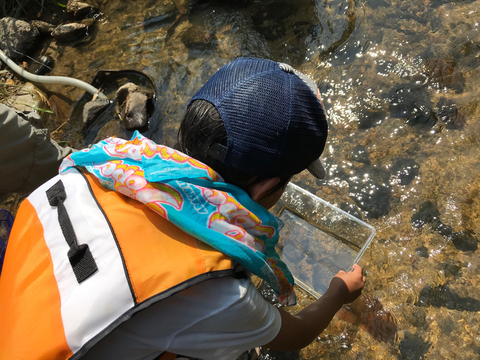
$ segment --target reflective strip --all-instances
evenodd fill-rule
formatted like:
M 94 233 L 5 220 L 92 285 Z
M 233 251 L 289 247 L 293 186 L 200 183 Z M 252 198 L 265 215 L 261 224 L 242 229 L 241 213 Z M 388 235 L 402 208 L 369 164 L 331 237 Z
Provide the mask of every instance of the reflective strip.
M 61 312 L 66 338 L 71 350 L 75 353 L 86 343 L 129 309 L 135 305 L 126 276 L 121 256 L 106 219 L 94 200 L 84 177 L 75 169 L 71 169 L 47 182 L 28 197 L 44 227 L 44 237 L 52 258 L 54 273 L 58 285 L 61 302 Z M 61 179 L 68 195 L 64 203 L 72 223 L 79 244 L 88 244 L 89 248 L 98 267 L 98 272 L 80 284 L 78 283 L 67 255 L 69 247 L 62 233 L 58 220 L 57 209 L 49 205 L 45 192 Z

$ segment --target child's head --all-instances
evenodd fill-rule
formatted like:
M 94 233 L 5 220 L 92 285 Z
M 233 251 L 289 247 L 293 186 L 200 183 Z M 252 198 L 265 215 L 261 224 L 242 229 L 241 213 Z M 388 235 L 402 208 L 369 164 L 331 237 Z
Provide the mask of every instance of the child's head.
M 311 79 L 287 65 L 263 59 L 240 58 L 228 64 L 215 73 L 210 79 L 193 97 L 190 102 L 180 128 L 176 148 L 213 168 L 228 182 L 243 188 L 255 182 L 270 178 L 280 178 L 277 188 L 284 186 L 293 175 L 307 169 L 318 178 L 324 178 L 324 171 L 319 158 L 324 148 L 328 130 L 325 112 L 319 97 L 319 91 Z

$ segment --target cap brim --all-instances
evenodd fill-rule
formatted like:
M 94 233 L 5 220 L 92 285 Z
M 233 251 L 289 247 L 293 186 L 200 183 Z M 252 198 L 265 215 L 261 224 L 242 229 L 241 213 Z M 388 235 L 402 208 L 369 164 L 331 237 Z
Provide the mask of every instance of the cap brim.
M 307 169 L 312 175 L 318 179 L 325 179 L 326 175 L 326 172 L 322 162 L 319 157 L 318 159 L 313 161 L 307 168 Z

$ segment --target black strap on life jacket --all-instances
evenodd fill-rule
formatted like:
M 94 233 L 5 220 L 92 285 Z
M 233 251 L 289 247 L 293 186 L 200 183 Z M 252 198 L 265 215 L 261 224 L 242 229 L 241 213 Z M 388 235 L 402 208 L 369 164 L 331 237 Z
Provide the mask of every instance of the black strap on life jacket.
M 98 269 L 94 259 L 87 244 L 78 244 L 77 238 L 74 231 L 72 224 L 64 204 L 66 197 L 66 193 L 63 183 L 60 179 L 56 184 L 46 191 L 46 194 L 50 205 L 58 208 L 58 218 L 61 229 L 66 241 L 70 248 L 67 255 L 78 282 L 79 283 L 83 282 L 97 271 Z

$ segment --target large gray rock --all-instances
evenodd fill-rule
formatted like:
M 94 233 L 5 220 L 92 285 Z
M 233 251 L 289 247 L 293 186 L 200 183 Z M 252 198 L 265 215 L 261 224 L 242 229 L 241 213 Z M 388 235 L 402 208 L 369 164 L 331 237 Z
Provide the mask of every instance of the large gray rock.
M 141 129 L 147 125 L 148 121 L 148 104 L 153 97 L 153 92 L 142 88 L 132 83 L 127 83 L 118 89 L 116 94 L 117 104 L 122 110 L 121 115 L 124 126 L 127 130 L 134 130 Z
M 10 58 L 15 61 L 19 61 L 23 58 L 23 54 L 29 53 L 35 45 L 40 35 L 39 31 L 37 29 L 27 22 L 9 17 L 0 19 L 0 47 L 6 54 Z
M 86 25 L 78 23 L 71 23 L 62 25 L 56 27 L 52 33 L 52 37 L 59 42 L 67 42 L 76 40 L 86 36 L 88 28 Z
M 109 104 L 109 100 L 96 99 L 88 102 L 84 105 L 83 112 L 83 121 L 86 126 L 87 126 L 94 122 L 98 117 L 106 108 Z

